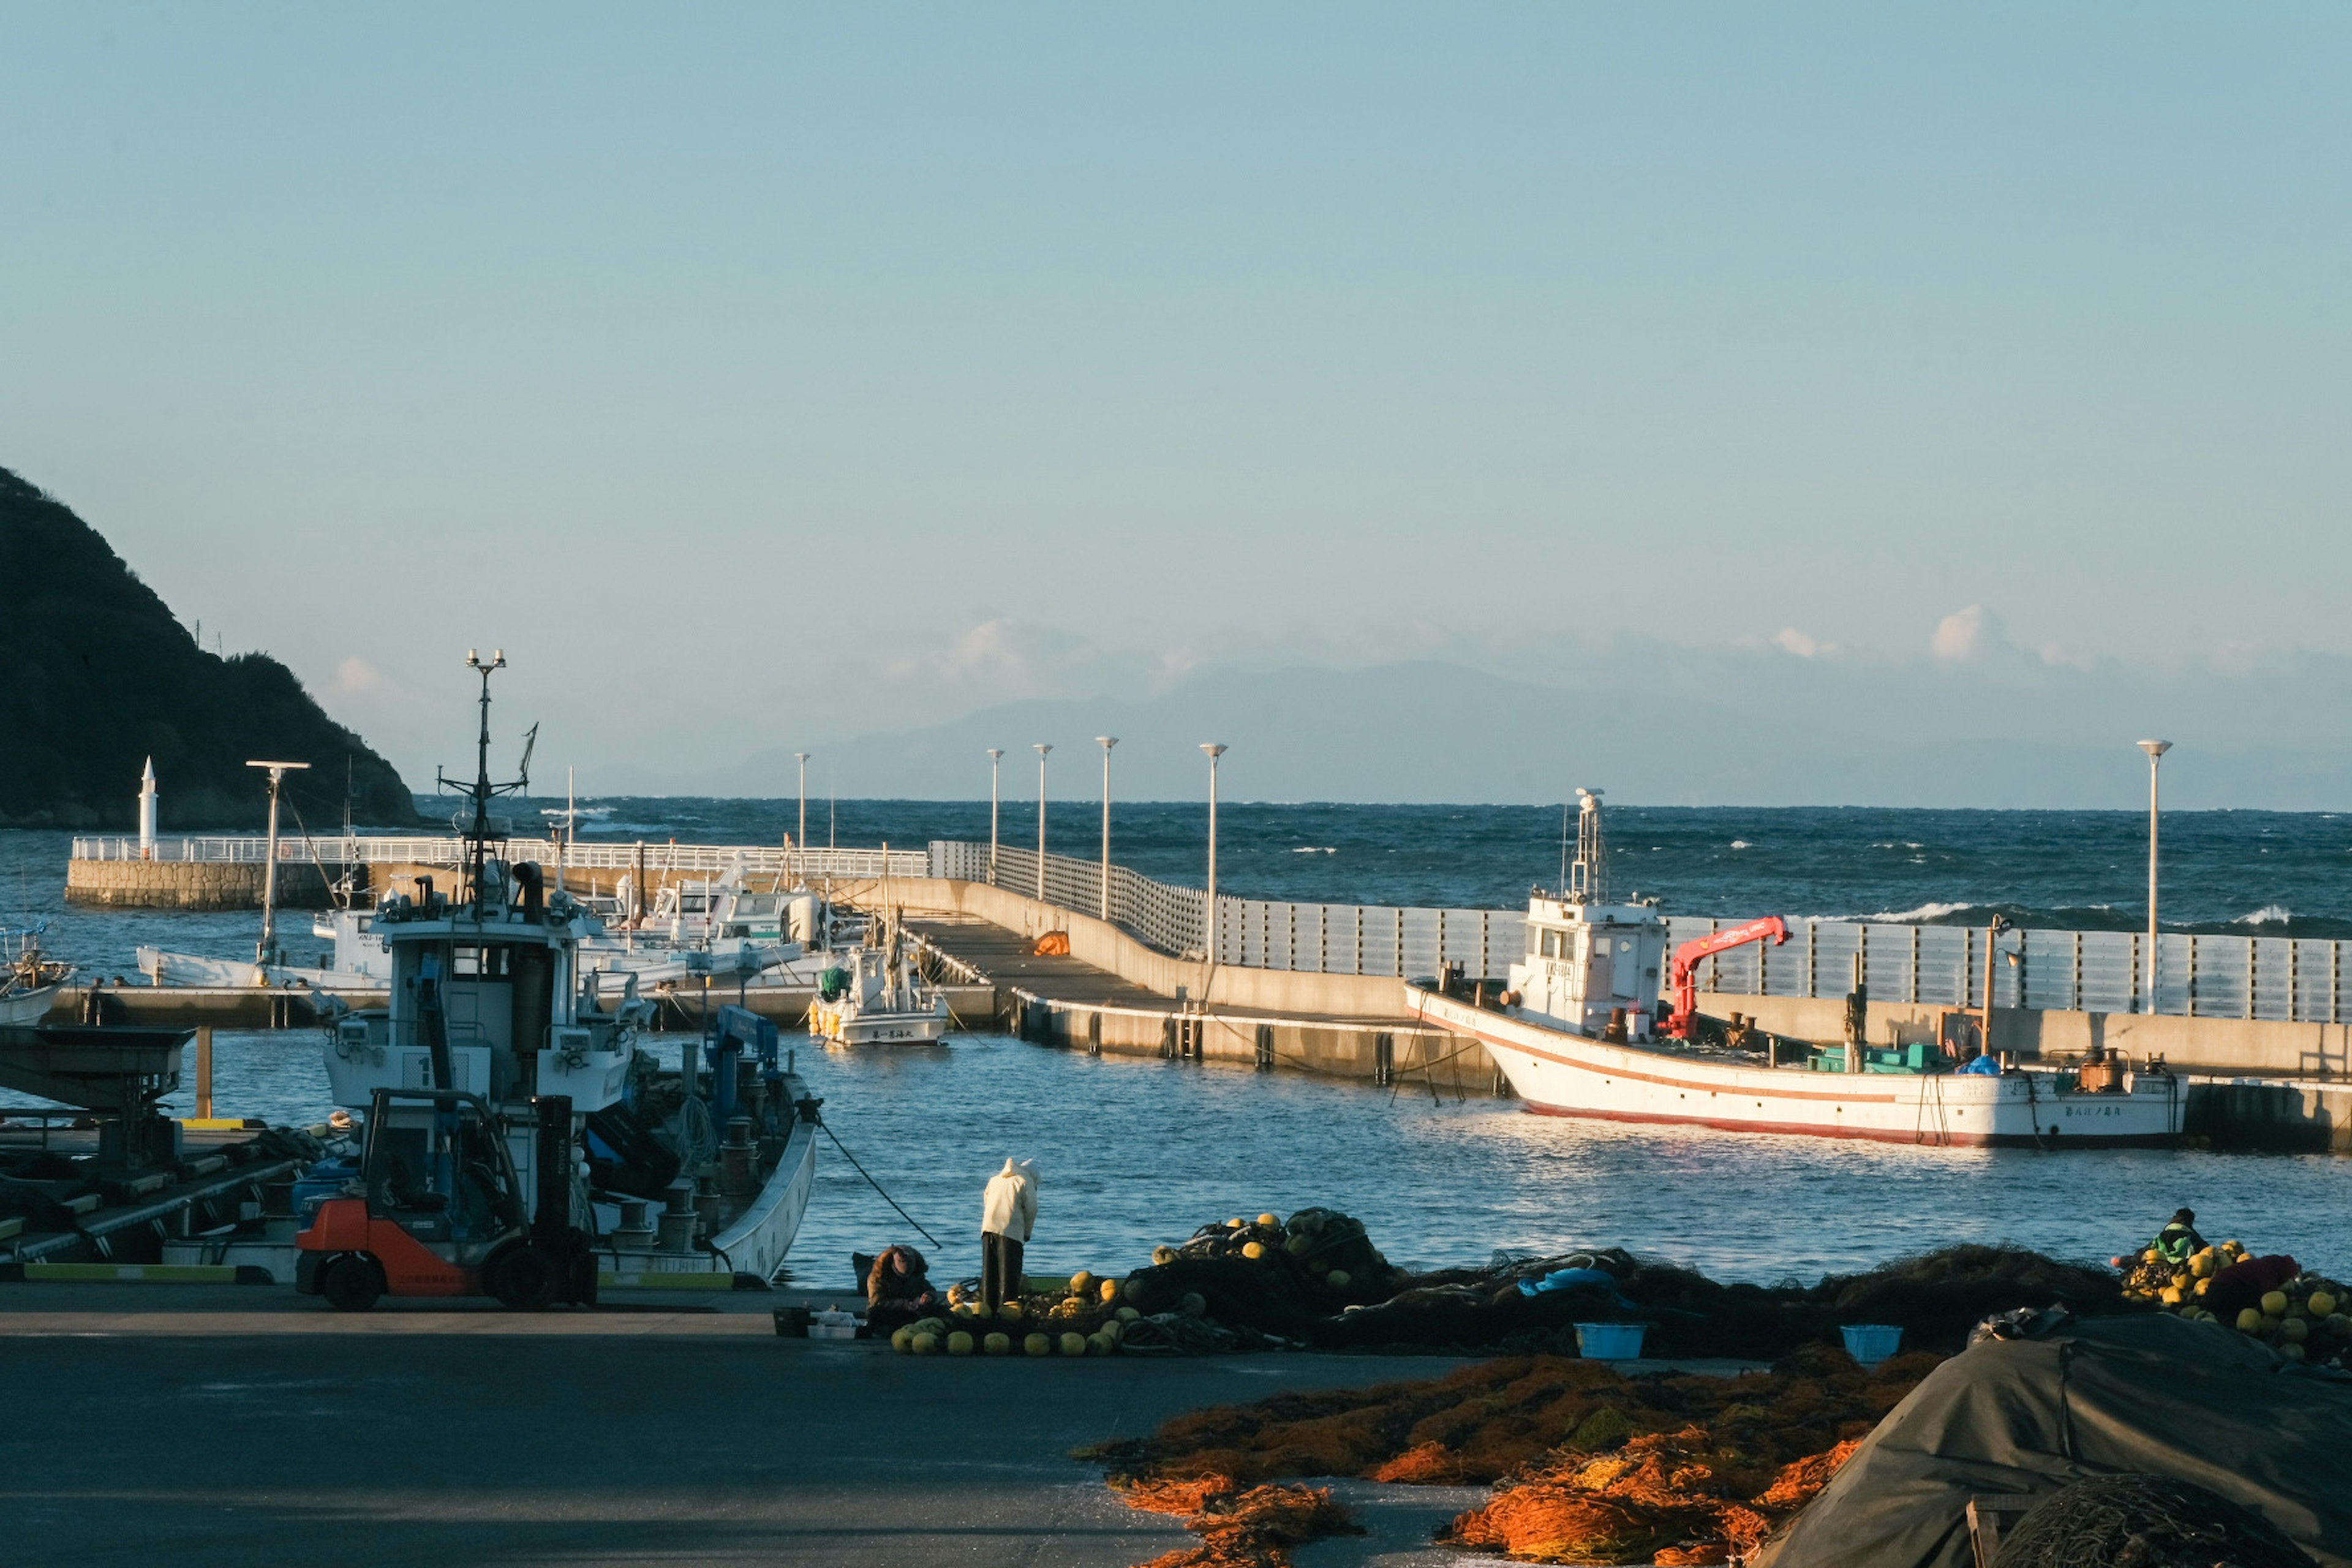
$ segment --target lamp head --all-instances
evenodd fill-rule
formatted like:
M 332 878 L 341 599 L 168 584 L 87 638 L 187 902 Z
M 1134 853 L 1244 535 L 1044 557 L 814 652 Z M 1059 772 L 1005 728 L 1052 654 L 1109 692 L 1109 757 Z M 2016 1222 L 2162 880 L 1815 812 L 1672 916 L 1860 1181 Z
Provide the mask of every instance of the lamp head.
M 993 761 L 1001 758 L 1005 753 L 1003 748 L 989 748 L 986 752 Z
M 1118 743 L 1119 738 L 1115 736 L 1102 735 L 1095 738 L 1107 752 Z
M 1033 743 L 1033 749 L 1036 751 L 1040 756 L 1042 761 L 1054 748 L 1052 743 Z
M 1227 746 L 1221 742 L 1202 742 L 1200 748 L 1213 760 L 1220 756 L 1227 750 Z
M 2137 742 L 2138 747 L 2146 752 L 2152 762 L 2160 757 L 2171 748 L 2173 742 L 2164 740 L 2142 740 Z

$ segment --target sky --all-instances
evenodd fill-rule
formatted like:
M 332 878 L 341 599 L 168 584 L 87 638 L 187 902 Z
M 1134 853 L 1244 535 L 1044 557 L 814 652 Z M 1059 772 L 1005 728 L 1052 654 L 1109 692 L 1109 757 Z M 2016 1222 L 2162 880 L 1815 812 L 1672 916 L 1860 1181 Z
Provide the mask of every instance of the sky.
M 1899 768 L 1857 782 L 1856 750 L 1981 742 L 2004 799 L 2054 805 L 2132 785 L 2136 738 L 2161 730 L 2204 765 L 2208 805 L 2255 804 L 2285 755 L 2305 759 L 2294 805 L 2352 806 L 2347 411 L 2352 102 L 2339 89 L 2352 13 L 2317 5 L 695 6 L 0 5 L 0 459 L 88 518 L 211 646 L 270 650 L 419 784 L 465 750 L 467 647 L 505 647 L 516 727 L 541 720 L 541 761 L 630 788 L 751 787 L 796 749 L 858 760 L 845 794 L 978 793 L 876 741 L 1050 722 L 1079 746 L 1111 715 L 1209 729 L 1236 691 L 1278 720 L 1287 691 L 1317 692 L 1310 725 L 1260 724 L 1258 789 L 1341 798 L 1557 798 L 1550 756 L 1591 781 L 1625 751 L 1736 717 L 1780 799 L 1927 798 Z M 1430 666 L 1475 694 L 1480 765 L 1440 779 L 1366 763 Z M 1764 785 L 1698 757 L 1679 794 L 1732 801 Z M 1129 736 L 1141 754 L 1197 760 L 1191 731 Z M 2121 761 L 2069 772 L 2052 746 Z

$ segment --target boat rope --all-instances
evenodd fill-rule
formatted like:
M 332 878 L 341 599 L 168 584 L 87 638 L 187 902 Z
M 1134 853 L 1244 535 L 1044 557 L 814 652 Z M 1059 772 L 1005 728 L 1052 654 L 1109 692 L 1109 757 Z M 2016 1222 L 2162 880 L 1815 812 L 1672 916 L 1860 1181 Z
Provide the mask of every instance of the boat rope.
M 857 1172 L 895 1211 L 937 1248 L 944 1245 L 900 1205 L 860 1163 L 820 1115 L 817 1123 Z

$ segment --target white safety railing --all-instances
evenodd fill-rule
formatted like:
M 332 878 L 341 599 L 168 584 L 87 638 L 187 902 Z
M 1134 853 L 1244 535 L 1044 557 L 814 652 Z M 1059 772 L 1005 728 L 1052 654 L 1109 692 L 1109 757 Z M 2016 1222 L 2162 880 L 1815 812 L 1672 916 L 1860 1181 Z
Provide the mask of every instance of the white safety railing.
M 929 874 L 929 856 L 923 851 L 842 848 L 786 849 L 772 846 L 722 846 L 574 840 L 563 848 L 564 865 L 583 869 L 632 869 L 642 861 L 648 872 L 720 873 L 740 862 L 749 873 L 814 878 L 919 878 Z M 285 837 L 278 842 L 280 863 L 411 865 L 454 868 L 464 863 L 464 840 L 452 837 Z M 77 837 L 71 845 L 74 859 L 260 864 L 267 857 L 268 839 L 256 836 L 214 837 L 158 837 L 151 855 L 142 855 L 135 837 Z M 500 841 L 497 853 L 504 859 L 554 864 L 558 847 L 551 839 L 518 837 Z
M 1458 963 L 1466 976 L 1501 979 L 1527 951 L 1522 910 L 1449 910 L 1253 900 L 1219 897 L 1219 962 L 1244 967 L 1417 978 Z M 1841 998 L 1852 989 L 1858 960 L 1873 1002 L 1967 1007 L 1982 1005 L 1988 939 L 1984 927 L 1791 920 L 1790 942 L 1774 949 L 1753 944 L 1704 960 L 1696 974 L 1701 990 L 1735 994 Z M 2166 933 L 2158 940 L 2155 1013 L 2287 1022 L 2352 1023 L 2352 944 L 2326 940 Z M 2144 932 L 2010 929 L 1993 942 L 1994 1006 L 2112 1013 L 2147 1011 L 2148 947 Z M 1205 949 L 1205 899 L 1202 890 L 1154 881 L 1114 865 L 1108 919 L 1150 946 L 1170 954 L 1200 955 Z M 1102 914 L 1100 861 L 1047 856 L 1045 901 L 1087 914 Z M 991 881 L 986 844 L 940 840 L 930 845 L 932 876 Z M 994 884 L 1034 898 L 1037 889 L 1035 852 L 1003 847 L 998 852 Z M 1669 949 L 1741 921 L 1671 917 Z

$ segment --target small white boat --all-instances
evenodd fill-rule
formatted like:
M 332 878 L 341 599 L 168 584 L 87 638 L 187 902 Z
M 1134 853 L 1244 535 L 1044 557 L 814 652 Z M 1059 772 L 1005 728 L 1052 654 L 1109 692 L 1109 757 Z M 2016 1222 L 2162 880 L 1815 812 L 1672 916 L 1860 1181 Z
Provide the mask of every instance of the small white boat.
M 2182 1131 L 2183 1087 L 2170 1072 L 2111 1062 L 2083 1069 L 1960 1068 L 1930 1041 L 1893 1049 L 1852 1046 L 1809 1049 L 1792 1065 L 1670 1039 L 1655 1028 L 1667 931 L 1654 903 L 1608 904 L 1601 876 L 1600 802 L 1585 794 L 1576 871 L 1567 889 L 1529 900 L 1527 952 L 1495 1005 L 1477 1005 L 1417 985 L 1407 988 L 1412 1010 L 1426 1023 L 1482 1042 L 1528 1110 L 1541 1113 L 1749 1131 L 1944 1145 L 2030 1145 L 2051 1148 L 2167 1144 Z
M 936 1044 L 946 1037 L 951 1021 L 945 994 L 919 980 L 906 942 L 894 923 L 880 946 L 853 950 L 847 966 L 829 969 L 823 977 L 818 996 L 810 1005 L 807 1017 L 809 1034 L 835 1045 Z
M 42 1022 L 54 1006 L 60 991 L 75 972 L 73 966 L 44 958 L 38 940 L 47 929 L 43 924 L 17 930 L 0 928 L 0 1027 L 28 1026 Z

